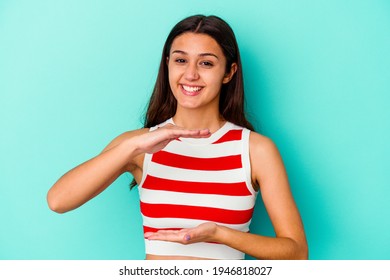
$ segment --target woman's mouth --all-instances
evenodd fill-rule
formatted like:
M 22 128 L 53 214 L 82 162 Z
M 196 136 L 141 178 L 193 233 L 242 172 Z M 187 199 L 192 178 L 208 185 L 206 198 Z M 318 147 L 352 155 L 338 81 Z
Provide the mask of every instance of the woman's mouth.
M 199 94 L 203 88 L 204 87 L 195 86 L 181 85 L 182 92 L 186 95 L 191 96 L 195 96 Z

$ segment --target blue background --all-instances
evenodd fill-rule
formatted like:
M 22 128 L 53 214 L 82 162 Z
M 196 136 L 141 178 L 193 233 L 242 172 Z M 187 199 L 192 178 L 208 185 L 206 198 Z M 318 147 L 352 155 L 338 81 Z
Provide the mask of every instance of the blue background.
M 275 141 L 285 161 L 292 189 L 303 219 L 309 244 L 311 259 L 390 259 L 390 187 L 389 163 L 390 121 L 390 2 L 385 0 L 329 1 L 296 0 L 208 1 L 147 1 L 1 0 L 0 8 L 0 259 L 144 259 L 141 222 L 137 190 L 129 191 L 130 175 L 123 175 L 103 193 L 77 210 L 61 215 L 51 212 L 46 205 L 46 192 L 63 173 L 100 152 L 108 142 L 119 134 L 142 126 L 142 115 L 154 84 L 163 44 L 168 33 L 176 22 L 187 16 L 198 13 L 220 15 L 234 28 L 241 50 L 245 76 L 248 110 L 257 129 Z M 273 235 L 271 224 L 259 198 L 251 231 L 261 234 Z

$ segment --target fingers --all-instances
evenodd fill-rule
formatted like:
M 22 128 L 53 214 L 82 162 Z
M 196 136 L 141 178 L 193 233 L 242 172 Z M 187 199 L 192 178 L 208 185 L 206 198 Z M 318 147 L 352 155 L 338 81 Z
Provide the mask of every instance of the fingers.
M 144 238 L 148 239 L 154 235 L 154 233 L 152 232 L 147 232 L 145 233 L 144 234 Z
M 167 130 L 169 134 L 171 139 L 175 139 L 180 137 L 195 138 L 204 138 L 208 137 L 212 134 L 211 133 L 209 129 L 187 129 L 176 126 L 171 124 L 167 124 L 167 125 L 160 127 L 160 129 L 165 129 Z
M 189 244 L 197 242 L 200 242 L 191 236 L 191 233 L 181 232 L 157 232 L 155 233 L 146 233 L 145 232 L 144 237 L 149 240 L 156 240 L 174 242 L 184 244 Z
M 182 242 L 184 239 L 185 233 L 178 231 L 168 231 L 167 229 L 167 231 L 149 232 L 145 233 L 144 236 L 146 239 L 151 240 L 158 240 L 174 242 L 182 243 Z
M 144 234 L 144 237 L 149 240 L 160 240 L 164 241 L 177 242 L 183 244 L 189 244 L 193 243 L 200 242 L 214 241 L 213 236 L 215 233 L 217 226 L 215 223 L 209 222 L 201 224 L 194 228 L 187 228 L 179 230 L 160 230 L 156 232 L 148 232 Z
M 194 130 L 180 129 L 176 129 L 171 131 L 170 132 L 171 139 L 175 139 L 180 137 L 189 138 L 206 138 L 212 135 L 211 134 L 209 130 L 209 129 Z
M 168 145 L 172 141 L 181 137 L 190 138 L 205 138 L 211 135 L 209 129 L 190 130 L 181 128 L 170 124 L 159 128 L 159 129 L 144 134 L 139 136 L 138 137 L 135 143 L 136 149 L 137 147 L 137 152 L 153 154 L 159 151 Z

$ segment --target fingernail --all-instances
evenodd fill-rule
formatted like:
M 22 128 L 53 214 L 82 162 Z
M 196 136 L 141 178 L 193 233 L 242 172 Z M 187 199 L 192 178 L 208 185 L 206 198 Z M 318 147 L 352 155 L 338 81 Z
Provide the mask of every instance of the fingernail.
M 185 235 L 185 240 L 188 241 L 190 240 L 190 236 L 189 235 Z

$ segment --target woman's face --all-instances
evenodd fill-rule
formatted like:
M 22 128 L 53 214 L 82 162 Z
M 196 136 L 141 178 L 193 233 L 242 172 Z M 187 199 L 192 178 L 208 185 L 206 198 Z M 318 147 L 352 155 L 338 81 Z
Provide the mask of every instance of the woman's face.
M 225 73 L 226 67 L 226 59 L 221 48 L 213 38 L 207 35 L 188 32 L 178 36 L 174 40 L 171 47 L 169 57 L 167 58 L 170 86 L 179 106 L 190 109 L 203 108 L 206 106 L 214 106 L 219 107 L 219 96 L 222 84 L 230 81 L 235 72 L 237 67 L 234 62 L 229 73 Z

